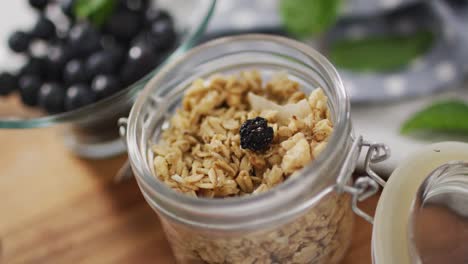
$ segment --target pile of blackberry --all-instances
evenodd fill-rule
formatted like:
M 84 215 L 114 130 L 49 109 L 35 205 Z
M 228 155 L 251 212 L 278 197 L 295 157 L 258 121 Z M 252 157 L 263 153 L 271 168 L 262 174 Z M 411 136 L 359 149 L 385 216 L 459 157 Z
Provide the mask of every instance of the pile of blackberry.
M 153 7 L 150 0 L 118 0 L 112 14 L 99 27 L 86 20 L 76 18 L 74 14 L 75 0 L 28 0 L 31 7 L 37 10 L 37 21 L 29 31 L 18 30 L 12 33 L 8 40 L 8 45 L 13 52 L 22 54 L 28 61 L 16 72 L 0 72 L 0 95 L 6 96 L 13 92 L 18 92 L 24 104 L 33 107 L 39 107 L 51 114 L 74 110 L 110 96 L 138 80 L 155 68 L 175 46 L 177 39 L 172 18 L 166 11 Z M 62 21 L 52 21 L 46 10 L 59 7 L 63 11 Z M 34 54 L 32 47 L 41 41 L 48 49 L 41 57 Z M 70 26 L 65 29 L 59 29 L 65 18 Z

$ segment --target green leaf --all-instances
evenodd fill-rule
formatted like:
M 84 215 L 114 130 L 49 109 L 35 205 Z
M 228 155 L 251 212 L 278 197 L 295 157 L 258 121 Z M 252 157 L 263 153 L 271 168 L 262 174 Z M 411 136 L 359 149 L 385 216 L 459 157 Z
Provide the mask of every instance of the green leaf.
M 281 0 L 280 5 L 280 11 L 283 22 L 287 30 L 294 35 L 301 37 L 305 37 L 321 33 L 334 24 L 337 19 L 340 4 L 341 0 Z
M 401 129 L 401 133 L 405 134 L 416 131 L 446 132 L 464 133 L 468 133 L 468 105 L 462 101 L 453 100 L 447 101 L 437 102 L 423 110 L 417 113 L 404 123 Z
M 74 10 L 75 16 L 79 18 L 90 20 L 94 24 L 98 26 L 102 25 L 113 12 L 117 4 L 116 0 L 79 0 L 75 3 Z
M 397 69 L 405 66 L 412 60 L 427 52 L 432 45 L 434 37 L 431 32 L 422 31 L 408 36 L 385 36 L 373 37 L 357 40 L 344 40 L 334 43 L 331 47 L 329 56 L 332 62 L 339 67 L 359 72 L 368 71 L 388 71 Z

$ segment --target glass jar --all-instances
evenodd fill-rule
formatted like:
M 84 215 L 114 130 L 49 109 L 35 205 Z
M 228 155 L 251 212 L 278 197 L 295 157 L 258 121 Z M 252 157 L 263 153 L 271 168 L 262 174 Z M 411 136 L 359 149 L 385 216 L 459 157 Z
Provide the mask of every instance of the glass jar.
M 353 224 L 353 207 L 359 214 L 363 214 L 355 205 L 357 200 L 376 191 L 378 186 L 365 180 L 357 182 L 355 186 L 348 185 L 362 147 L 368 145 L 370 151 L 366 159 L 369 163 L 384 160 L 386 153 L 378 153 L 382 146 L 369 144 L 353 134 L 350 118 L 350 104 L 348 95 L 334 67 L 320 54 L 308 46 L 287 38 L 264 35 L 243 35 L 215 40 L 194 49 L 162 69 L 147 85 L 138 98 L 128 118 L 121 121 L 121 132 L 125 134 L 131 165 L 143 195 L 149 204 L 159 216 L 178 263 L 336 263 L 341 260 L 350 244 Z M 286 71 L 290 78 L 300 83 L 306 94 L 318 87 L 322 88 L 328 97 L 334 129 L 326 148 L 317 159 L 300 171 L 296 177 L 291 178 L 268 192 L 257 195 L 224 199 L 194 198 L 174 192 L 157 179 L 152 165 L 153 157 L 151 146 L 158 141 L 162 131 L 169 126 L 167 121 L 179 105 L 185 91 L 196 78 L 207 78 L 215 73 L 229 74 L 248 69 L 257 69 L 266 77 L 277 71 Z M 375 174 L 366 166 L 369 173 Z

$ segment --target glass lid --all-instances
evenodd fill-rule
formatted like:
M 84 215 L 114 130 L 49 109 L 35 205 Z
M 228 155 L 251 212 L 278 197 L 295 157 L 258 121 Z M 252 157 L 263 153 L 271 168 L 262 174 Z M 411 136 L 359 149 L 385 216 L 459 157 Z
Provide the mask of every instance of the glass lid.
M 385 186 L 378 203 L 374 221 L 372 239 L 372 247 L 373 263 L 380 264 L 389 264 L 398 263 L 402 264 L 419 263 L 431 264 L 436 263 L 468 263 L 468 208 L 466 202 L 468 198 L 468 144 L 459 142 L 443 142 L 426 146 L 409 155 L 397 168 L 390 177 Z

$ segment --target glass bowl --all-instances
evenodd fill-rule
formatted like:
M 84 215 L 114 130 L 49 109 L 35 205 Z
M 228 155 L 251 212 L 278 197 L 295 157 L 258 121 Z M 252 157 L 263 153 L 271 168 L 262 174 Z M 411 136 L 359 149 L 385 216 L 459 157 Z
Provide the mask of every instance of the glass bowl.
M 90 158 L 104 158 L 125 152 L 125 147 L 118 136 L 117 121 L 119 117 L 128 115 L 136 95 L 153 75 L 158 71 L 159 67 L 156 68 L 138 81 L 107 98 L 76 110 L 59 114 L 49 115 L 22 105 L 18 95 L 13 95 L 6 97 L 0 97 L 0 129 L 21 129 L 45 127 L 59 124 L 66 144 L 74 153 L 80 156 Z M 193 46 L 197 40 L 204 31 L 213 12 L 216 0 L 187 1 L 183 0 L 152 0 L 158 8 L 166 10 L 172 15 L 178 36 L 177 46 L 167 55 L 161 65 L 180 55 Z M 34 10 L 28 7 L 28 1 L 10 1 L 3 3 L 3 7 L 0 12 L 3 18 L 0 24 L 0 36 L 6 41 L 10 32 L 17 28 L 27 28 L 22 26 L 31 25 L 35 19 Z M 7 51 L 8 47 L 5 43 L 0 49 L 1 70 L 10 70 L 24 58 Z

